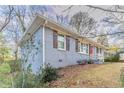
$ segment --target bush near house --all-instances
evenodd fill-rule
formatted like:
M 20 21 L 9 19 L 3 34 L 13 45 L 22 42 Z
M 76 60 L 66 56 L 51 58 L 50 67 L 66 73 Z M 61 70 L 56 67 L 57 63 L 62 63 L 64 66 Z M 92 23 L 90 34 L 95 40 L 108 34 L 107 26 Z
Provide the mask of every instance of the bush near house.
M 45 66 L 46 67 L 42 69 L 41 74 L 39 74 L 40 79 L 41 78 L 40 82 L 43 83 L 41 82 L 45 83 L 49 82 L 53 80 L 56 80 L 58 76 L 57 71 L 57 69 L 52 67 L 52 66 L 49 65 L 51 64 L 48 64 Z
M 76 62 L 80 65 L 91 64 L 92 64 L 97 60 L 79 60 Z
M 118 62 L 119 60 L 119 55 L 117 53 L 116 55 L 108 57 L 103 60 L 106 62 Z
M 58 76 L 57 71 L 56 69 L 51 67 L 50 65 L 46 65 L 45 68 L 41 69 L 40 73 L 36 75 L 32 73 L 32 71 L 30 69 L 26 71 L 22 72 L 19 72 L 15 77 L 15 83 L 14 87 L 21 88 L 22 87 L 26 88 L 39 87 L 49 87 L 49 82 L 50 82 L 57 79 Z
M 17 88 L 31 88 L 38 87 L 39 83 L 37 79 L 36 81 L 36 76 L 34 74 L 24 71 L 25 72 L 20 72 L 16 73 L 16 76 L 14 78 L 14 87 Z
M 94 60 L 90 60 L 86 63 L 91 64 L 92 64 L 96 61 Z
M 87 60 L 79 60 L 76 62 L 80 65 L 84 65 L 87 64 Z
M 20 71 L 21 69 L 21 61 L 20 60 L 14 61 L 16 60 L 9 60 L 11 61 L 7 61 L 7 62 L 9 65 L 11 69 L 11 73 L 14 72 Z

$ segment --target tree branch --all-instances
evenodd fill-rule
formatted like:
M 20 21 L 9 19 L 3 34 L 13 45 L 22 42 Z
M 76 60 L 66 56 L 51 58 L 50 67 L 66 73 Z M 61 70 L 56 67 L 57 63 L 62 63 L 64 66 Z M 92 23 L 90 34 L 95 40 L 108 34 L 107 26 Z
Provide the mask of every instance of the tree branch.
M 65 12 L 69 10 L 74 6 L 72 5 L 70 6 L 66 9 L 61 12 Z
M 101 36 L 111 35 L 124 34 L 124 31 L 119 32 L 111 33 L 110 33 L 98 35 L 86 37 L 89 38 L 93 38 Z
M 6 17 L 4 22 L 1 28 L 0 27 L 0 32 L 3 31 L 4 28 L 9 24 L 11 17 L 11 15 L 14 9 L 9 6 L 9 15 Z
M 87 6 L 91 8 L 92 8 L 104 11 L 108 12 L 119 13 L 124 13 L 124 11 L 121 11 L 117 10 L 119 11 L 115 10 L 105 9 L 100 7 L 89 5 L 85 5 Z

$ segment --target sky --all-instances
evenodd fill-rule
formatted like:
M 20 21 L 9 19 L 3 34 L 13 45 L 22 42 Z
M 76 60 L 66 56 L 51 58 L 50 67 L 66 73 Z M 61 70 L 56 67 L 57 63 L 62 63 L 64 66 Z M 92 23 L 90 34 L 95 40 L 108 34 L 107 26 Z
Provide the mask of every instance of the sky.
M 91 17 L 95 18 L 96 21 L 97 19 L 97 21 L 103 18 L 104 16 L 105 18 L 105 13 L 102 11 L 90 9 L 86 6 L 74 6 L 71 10 L 69 14 L 70 16 L 70 17 L 74 14 L 80 11 L 84 12 L 88 12 Z M 63 15 L 67 13 L 69 11 L 65 12 L 61 12 L 64 10 L 68 8 L 70 6 L 52 6 L 55 8 L 53 8 L 57 14 L 61 14 L 59 15 L 63 14 Z M 105 7 L 105 6 L 104 5 L 104 7 Z M 107 7 L 107 6 L 106 5 L 106 7 Z M 95 11 L 95 12 L 94 13 L 94 11 Z

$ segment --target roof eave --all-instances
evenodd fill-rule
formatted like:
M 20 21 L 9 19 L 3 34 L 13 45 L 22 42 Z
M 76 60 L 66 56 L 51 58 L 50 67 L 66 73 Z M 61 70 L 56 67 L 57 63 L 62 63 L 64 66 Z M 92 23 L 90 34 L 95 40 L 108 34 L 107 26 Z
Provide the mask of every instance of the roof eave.
M 57 29 L 60 30 L 61 29 L 66 32 L 76 37 L 77 38 L 82 38 L 86 40 L 92 44 L 94 44 L 102 48 L 106 49 L 107 47 L 104 46 L 100 44 L 85 37 L 83 37 L 77 33 L 74 33 L 76 32 L 69 29 L 69 28 L 64 26 L 59 23 L 47 18 L 47 17 L 42 16 L 38 14 L 37 14 L 31 23 L 28 28 L 25 32 L 23 36 L 20 40 L 19 45 L 21 45 L 22 41 L 24 41 L 27 36 L 28 33 L 32 33 L 33 35 L 33 32 L 36 32 L 31 29 L 35 26 L 37 26 L 35 28 L 39 29 L 37 28 L 38 26 L 36 25 L 35 25 L 36 23 L 40 25 L 39 26 L 45 24 L 44 23 L 43 21 L 47 20 L 47 22 L 46 26 L 53 29 Z M 52 24 L 54 27 L 51 27 Z

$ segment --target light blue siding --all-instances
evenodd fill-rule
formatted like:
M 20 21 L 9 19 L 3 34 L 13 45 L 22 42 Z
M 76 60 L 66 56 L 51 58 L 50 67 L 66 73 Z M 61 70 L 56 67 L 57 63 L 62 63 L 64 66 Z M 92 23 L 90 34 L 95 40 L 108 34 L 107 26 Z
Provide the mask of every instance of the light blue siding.
M 21 48 L 21 54 L 22 52 L 21 56 L 22 55 L 21 59 L 22 57 L 22 61 L 24 64 L 23 63 L 25 69 L 26 68 L 30 65 L 31 65 L 31 68 L 34 73 L 37 73 L 42 65 L 43 54 L 42 45 L 42 28 L 38 29 L 33 35 L 32 37 L 31 35 L 31 38 L 25 42 L 23 44 Z
M 45 60 L 46 58 L 46 63 L 50 63 L 53 67 L 59 68 L 57 67 L 62 67 L 70 65 L 74 65 L 78 63 L 76 62 L 79 60 L 85 59 L 89 59 L 89 56 L 84 54 L 77 53 L 75 50 L 75 39 L 71 38 L 70 39 L 70 49 L 69 51 L 59 50 L 55 48 L 53 48 L 53 31 L 50 29 L 46 28 L 45 33 L 45 38 L 46 46 L 45 51 L 46 55 L 45 58 L 46 56 Z

